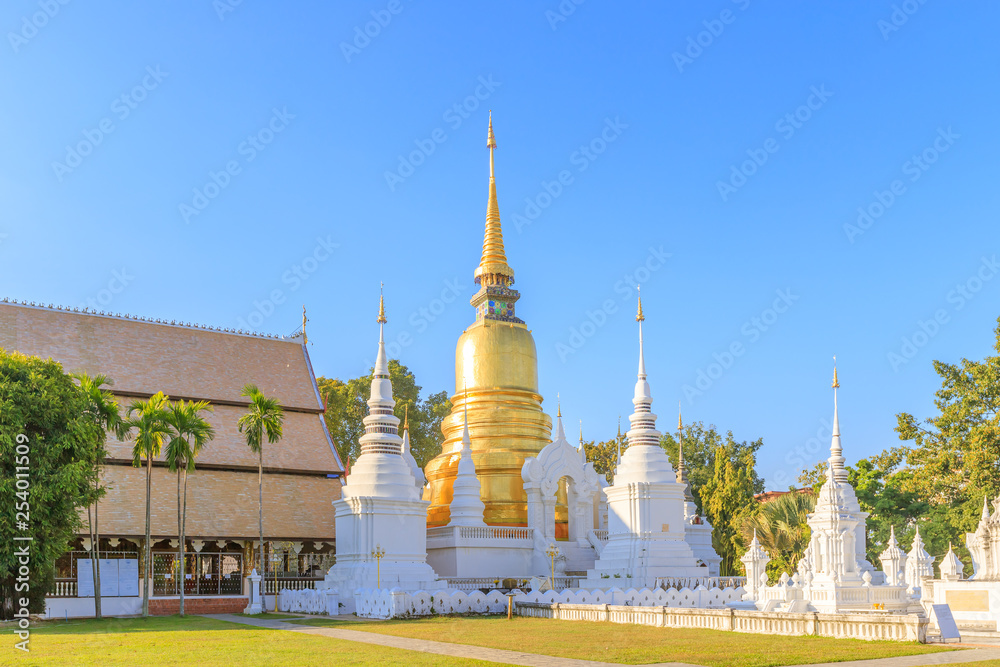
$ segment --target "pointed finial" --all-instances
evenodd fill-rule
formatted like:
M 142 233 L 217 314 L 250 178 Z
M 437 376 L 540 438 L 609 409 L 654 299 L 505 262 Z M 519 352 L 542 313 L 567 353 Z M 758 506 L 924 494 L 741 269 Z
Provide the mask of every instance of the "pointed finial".
M 637 322 L 641 322 L 645 319 L 644 317 L 641 300 L 641 285 L 637 286 L 638 298 L 638 307 L 636 319 Z
M 496 143 L 492 123 L 492 109 L 489 112 L 488 137 L 488 141 L 487 146 L 491 149 L 496 149 Z
M 836 362 L 836 358 L 835 354 L 833 358 L 834 362 L 834 371 L 832 387 L 835 389 L 840 387 L 837 370 Z
M 408 431 L 408 407 L 409 403 L 407 402 L 404 406 L 404 431 Z
M 621 437 L 621 415 L 619 415 L 618 418 L 618 423 L 617 440 L 620 441 Z
M 681 409 L 681 401 L 679 401 L 678 404 L 678 422 L 677 426 L 679 432 L 683 430 L 682 416 Z
M 377 321 L 378 323 L 383 324 L 387 322 L 385 314 L 384 303 L 384 298 L 383 293 L 384 283 L 380 283 L 380 296 L 379 315 Z
M 474 272 L 475 282 L 483 286 L 497 284 L 504 286 L 508 286 L 514 282 L 514 273 L 512 268 L 508 265 L 503 242 L 502 229 L 496 191 L 494 160 L 494 151 L 496 144 L 492 124 L 491 112 L 488 128 L 488 146 L 490 153 L 490 171 L 486 223 L 482 254 L 480 264 Z
M 302 310 L 302 321 L 303 343 L 308 344 L 308 340 L 306 332 L 306 326 L 308 319 L 306 313 L 306 308 L 303 303 Z
M 582 448 L 583 444 L 583 434 L 582 423 L 582 419 L 580 419 L 579 422 L 579 440 L 581 448 Z

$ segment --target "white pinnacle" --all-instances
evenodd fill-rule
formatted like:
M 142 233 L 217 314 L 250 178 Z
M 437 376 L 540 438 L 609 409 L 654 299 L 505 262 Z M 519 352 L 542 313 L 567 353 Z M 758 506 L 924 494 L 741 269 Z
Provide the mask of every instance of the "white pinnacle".
M 453 495 L 450 507 L 450 526 L 485 526 L 484 517 L 485 505 L 481 498 L 481 487 L 476 471 L 471 449 L 471 442 L 468 425 L 467 408 L 464 414 L 464 421 L 462 442 L 456 476 L 453 483 Z

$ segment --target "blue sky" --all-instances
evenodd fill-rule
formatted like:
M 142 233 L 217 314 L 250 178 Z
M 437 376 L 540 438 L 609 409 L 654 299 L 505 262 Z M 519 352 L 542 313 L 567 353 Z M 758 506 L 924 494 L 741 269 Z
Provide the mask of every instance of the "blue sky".
M 983 357 L 991 352 L 1000 284 L 996 278 L 998 45 L 994 30 L 1000 11 L 995 3 L 896 2 L 766 3 L 753 0 L 674 3 L 541 2 L 464 4 L 397 1 L 326 3 L 96 3 L 16 0 L 0 9 L 0 269 L 3 296 L 143 315 L 286 334 L 298 329 L 302 303 L 310 309 L 310 351 L 317 374 L 347 378 L 364 373 L 375 355 L 378 282 L 384 281 L 392 349 L 427 391 L 453 390 L 454 342 L 475 315 L 468 303 L 481 247 L 488 179 L 487 110 L 494 110 L 498 190 L 507 251 L 522 297 L 517 310 L 535 334 L 545 408 L 553 413 L 557 391 L 572 431 L 581 417 L 587 439 L 613 436 L 618 415 L 629 415 L 636 367 L 635 282 L 643 282 L 647 366 L 661 428 L 673 428 L 678 400 L 687 419 L 713 423 L 742 439 L 765 438 L 759 465 L 771 488 L 783 488 L 828 450 L 832 355 L 839 356 L 844 452 L 850 462 L 895 444 L 895 413 L 932 414 L 937 379 L 931 361 Z

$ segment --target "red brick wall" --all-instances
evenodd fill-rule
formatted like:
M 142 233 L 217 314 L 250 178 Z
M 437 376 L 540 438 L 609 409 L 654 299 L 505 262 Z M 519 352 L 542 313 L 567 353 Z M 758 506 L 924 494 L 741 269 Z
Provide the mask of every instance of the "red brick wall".
M 222 597 L 218 598 L 185 598 L 185 614 L 209 614 L 242 613 L 248 604 L 248 599 L 244 597 Z M 149 601 L 149 615 L 161 616 L 179 614 L 179 599 L 173 598 L 158 599 L 154 598 Z

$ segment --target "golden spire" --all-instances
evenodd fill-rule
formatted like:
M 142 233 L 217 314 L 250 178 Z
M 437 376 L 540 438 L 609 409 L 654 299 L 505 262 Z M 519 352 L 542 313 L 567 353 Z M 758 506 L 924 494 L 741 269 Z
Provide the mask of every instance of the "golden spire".
M 641 285 L 637 289 L 638 293 L 639 291 L 638 298 L 638 309 L 636 319 L 637 322 L 641 322 L 645 320 L 643 313 L 641 301 Z
M 678 405 L 678 422 L 677 426 L 678 430 L 679 431 L 683 430 L 682 418 L 681 409 L 681 403 L 679 400 Z
M 408 401 L 404 406 L 404 431 L 408 431 Z
M 560 395 L 557 391 L 557 417 L 561 417 L 561 404 Z
M 832 387 L 835 389 L 840 387 L 838 377 L 836 363 L 836 357 L 835 354 L 833 358 L 835 363 L 834 369 L 834 373 Z
M 377 320 L 378 323 L 383 324 L 387 322 L 385 314 L 384 303 L 384 298 L 382 292 L 382 287 L 384 287 L 384 284 L 380 284 L 380 297 L 379 316 Z
M 308 344 L 308 340 L 306 332 L 306 324 L 308 320 L 306 314 L 306 308 L 304 304 L 302 307 L 302 326 L 303 340 L 303 344 Z
M 487 145 L 490 151 L 490 171 L 488 205 L 486 224 L 481 262 L 474 274 L 476 282 L 480 284 L 487 284 L 498 283 L 506 286 L 514 282 L 514 272 L 508 264 L 504 249 L 500 217 L 496 191 L 494 164 L 494 151 L 496 143 L 492 125 L 492 118 L 490 113 Z

